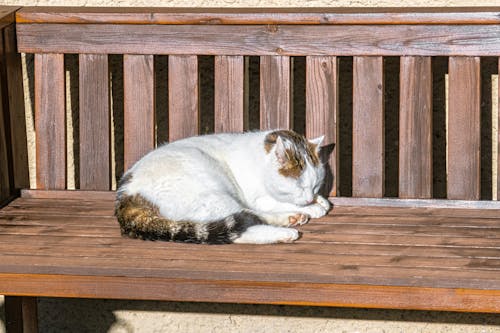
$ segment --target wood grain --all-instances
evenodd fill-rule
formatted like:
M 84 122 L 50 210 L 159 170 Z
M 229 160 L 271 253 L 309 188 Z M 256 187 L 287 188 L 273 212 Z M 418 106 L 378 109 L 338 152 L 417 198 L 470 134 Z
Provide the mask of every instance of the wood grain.
M 210 302 L 215 299 L 219 302 L 258 304 L 278 304 L 352 307 L 459 311 L 482 312 L 498 312 L 500 308 L 498 292 L 465 289 L 457 292 L 452 289 L 418 288 L 383 286 L 371 286 L 351 284 L 330 285 L 285 283 L 264 283 L 254 282 L 165 279 L 118 277 L 94 277 L 69 275 L 61 276 L 54 275 L 0 274 L 0 280 L 8 294 L 24 293 L 45 296 L 99 298 L 138 299 L 147 300 L 203 301 Z M 131 285 L 142 286 L 141 288 L 126 288 Z M 34 287 L 42 285 L 43 289 Z
M 499 270 L 500 229 L 497 224 L 500 208 L 497 201 L 488 201 L 497 208 L 482 209 L 464 208 L 469 206 L 461 201 L 441 200 L 452 204 L 443 209 L 409 202 L 436 203 L 440 200 L 417 200 L 389 199 L 384 200 L 405 204 L 393 207 L 361 206 L 371 201 L 378 205 L 383 199 L 347 198 L 354 205 L 348 206 L 336 205 L 330 214 L 301 227 L 302 237 L 298 243 L 273 246 L 256 247 L 249 245 L 225 245 L 219 246 L 141 241 L 121 237 L 113 212 L 114 200 L 113 192 L 79 191 L 52 191 L 30 190 L 0 211 L 0 252 L 2 256 L 0 267 L 0 293 L 11 295 L 142 299 L 280 304 L 377 307 L 466 311 L 500 311 L 497 301 L 500 289 Z M 142 288 L 124 288 L 131 283 L 142 283 Z M 421 296 L 409 299 L 408 293 Z M 343 198 L 332 198 L 336 203 Z
M 154 60 L 152 55 L 124 55 L 124 167 L 125 171 L 131 167 L 135 162 L 155 147 L 155 113 L 154 109 L 155 105 L 154 84 Z
M 3 28 L 8 26 L 15 22 L 15 17 L 16 11 L 21 8 L 20 7 L 14 6 L 0 6 L 0 28 Z
M 5 82 L 7 86 L 10 124 L 11 132 L 12 160 L 14 184 L 14 188 L 19 189 L 29 187 L 29 177 L 26 124 L 25 115 L 24 95 L 22 73 L 21 56 L 17 51 L 15 29 L 14 25 L 9 25 L 3 29 L 4 46 L 6 71 L 5 70 L 6 78 Z
M 500 25 L 371 25 L 278 25 L 225 26 L 221 25 L 123 25 L 101 24 L 72 24 L 70 30 L 66 24 L 17 24 L 19 51 L 29 53 L 51 52 L 70 53 L 141 54 L 173 54 L 177 55 L 196 54 L 210 55 L 297 56 L 322 55 L 351 56 L 391 56 L 410 55 L 433 56 L 498 56 L 500 52 Z M 325 43 L 326 39 L 332 43 Z
M 197 56 L 169 56 L 168 64 L 169 100 L 169 141 L 173 141 L 187 137 L 194 136 L 199 134 L 199 82 L 198 61 Z
M 413 8 L 409 7 L 391 8 L 327 8 L 182 8 L 139 8 L 101 7 L 97 8 L 85 7 L 49 7 L 38 6 L 34 7 L 25 7 L 18 11 L 16 19 L 18 23 L 97 23 L 120 24 L 199 24 L 203 25 L 226 24 L 323 24 L 411 24 L 418 25 L 441 24 L 495 24 L 500 23 L 498 7 L 433 7 L 427 8 L 423 7 Z
M 481 141 L 480 132 L 480 57 L 449 57 L 449 88 L 448 99 L 449 103 L 448 122 L 447 193 L 449 199 L 480 200 L 480 145 Z
M 243 56 L 215 56 L 214 91 L 215 116 L 214 133 L 229 132 L 244 132 L 246 121 L 245 111 L 244 94 L 244 70 L 245 62 Z
M 306 136 L 309 138 L 315 138 L 324 135 L 323 146 L 327 146 L 328 150 L 337 143 L 337 125 L 338 103 L 338 70 L 337 59 L 334 57 L 322 57 L 310 56 L 306 58 Z M 329 169 L 326 174 L 325 183 L 329 191 L 330 196 L 337 196 L 338 158 L 337 149 L 335 149 L 328 155 L 323 154 L 324 160 L 327 161 Z
M 260 56 L 260 128 L 264 130 L 267 129 L 288 129 L 292 127 L 291 106 L 291 92 L 290 69 L 290 58 L 283 56 Z
M 66 154 L 65 89 L 64 64 L 64 54 L 35 54 L 35 121 L 36 143 L 36 173 L 37 178 L 36 183 L 38 189 L 64 189 L 66 186 Z
M 384 96 L 383 61 L 382 57 L 354 57 L 353 70 L 353 158 L 352 176 L 353 196 L 358 197 L 382 197 L 384 193 L 384 160 L 385 156 L 384 149 Z
M 107 55 L 99 55 L 79 54 L 79 87 L 80 115 L 79 119 L 80 145 L 80 188 L 88 190 L 105 190 L 110 189 L 110 105 L 108 68 L 108 59 Z
M 431 57 L 401 57 L 400 68 L 400 112 L 399 135 L 399 198 L 432 198 L 432 193 L 432 95 L 432 84 Z
M 2 89 L 0 88 L 0 202 L 3 202 L 12 195 L 12 190 L 13 182 L 12 175 L 13 169 L 10 160 L 11 155 L 10 142 L 10 135 L 9 106 L 7 102 L 7 96 L 5 96 L 6 89 Z M 0 57 L 3 58 L 5 53 L 3 45 L 3 39 L 0 35 Z M 2 86 L 5 81 L 3 79 Z

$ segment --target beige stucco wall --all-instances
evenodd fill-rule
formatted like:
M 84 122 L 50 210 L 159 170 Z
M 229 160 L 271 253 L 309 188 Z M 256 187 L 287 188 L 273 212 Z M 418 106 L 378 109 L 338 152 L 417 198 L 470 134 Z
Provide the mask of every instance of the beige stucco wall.
M 237 305 L 152 302 L 40 299 L 39 308 L 41 332 L 99 332 L 103 331 L 116 332 L 440 332 L 487 333 L 500 332 L 500 316 L 481 314 L 471 314 L 377 310 L 297 307 Z M 72 5 L 95 6 L 196 6 L 200 7 L 239 6 L 283 7 L 304 6 L 489 6 L 500 5 L 500 0 L 483 0 L 479 1 L 465 0 L 343 0 L 336 1 L 318 0 L 303 1 L 295 0 L 176 0 L 169 1 L 153 0 L 0 0 L 0 4 L 17 5 Z M 0 296 L 0 333 L 4 333 L 3 320 L 3 300 Z

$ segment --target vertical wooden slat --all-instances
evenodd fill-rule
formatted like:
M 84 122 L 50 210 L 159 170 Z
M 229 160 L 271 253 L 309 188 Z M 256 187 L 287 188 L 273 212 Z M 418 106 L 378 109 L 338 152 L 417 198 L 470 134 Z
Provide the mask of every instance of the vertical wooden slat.
M 337 123 L 338 101 L 338 69 L 336 57 L 314 56 L 308 56 L 306 59 L 306 137 L 312 138 L 324 135 L 323 148 L 324 153 L 329 154 L 328 159 L 329 168 L 327 171 L 325 179 L 326 188 L 330 190 L 329 196 L 337 196 L 337 171 L 338 159 L 336 153 L 337 149 L 331 150 L 333 145 L 337 143 Z
M 6 82 L 7 86 L 9 110 L 11 134 L 12 160 L 14 184 L 15 189 L 29 188 L 29 171 L 27 142 L 26 123 L 24 109 L 24 97 L 22 71 L 21 56 L 17 51 L 16 43 L 15 26 L 11 25 L 4 29 L 4 42 L 6 73 Z
M 21 297 L 5 296 L 6 331 L 8 333 L 14 332 L 27 333 L 34 333 L 38 332 L 37 297 Z
M 152 55 L 124 55 L 124 161 L 124 170 L 128 169 L 139 159 L 155 147 L 155 113 L 154 108 L 155 104 L 154 75 L 154 59 Z
M 289 56 L 260 56 L 260 125 L 261 129 L 287 129 L 292 127 L 291 102 L 290 60 Z
M 66 166 L 65 93 L 64 64 L 64 54 L 35 54 L 35 119 L 36 141 L 36 156 L 37 188 L 42 189 L 64 189 L 66 186 Z
M 399 197 L 404 198 L 432 198 L 432 74 L 430 57 L 415 57 L 403 56 L 400 61 L 400 118 L 399 141 Z
M 500 75 L 497 76 L 497 128 L 496 132 L 497 142 L 497 157 L 496 155 L 497 167 L 496 173 L 497 177 L 497 200 L 499 200 L 500 202 Z M 500 58 L 498 61 L 498 73 L 500 74 Z
M 107 55 L 79 54 L 79 87 L 80 115 L 79 119 L 80 123 L 80 188 L 88 190 L 110 190 L 110 117 L 109 94 L 108 65 L 108 59 Z
M 9 198 L 12 193 L 13 180 L 12 178 L 13 168 L 10 162 L 12 155 L 10 140 L 10 132 L 11 128 L 9 120 L 9 108 L 7 88 L 8 81 L 5 72 L 5 62 L 3 61 L 5 56 L 5 49 L 3 43 L 3 35 L 0 33 L 0 114 L 0 207 L 5 199 Z
M 169 141 L 173 141 L 190 136 L 194 136 L 199 134 L 199 86 L 198 63 L 197 56 L 169 56 L 168 72 L 169 90 Z
M 225 132 L 242 132 L 245 126 L 244 103 L 244 56 L 215 56 L 214 92 L 215 116 L 214 130 L 216 133 Z
M 448 144 L 447 171 L 448 176 L 447 183 L 447 193 L 449 199 L 455 199 L 476 200 L 480 199 L 480 144 L 481 140 L 480 133 L 480 57 L 449 57 L 449 70 L 448 99 L 449 103 L 448 112 Z
M 352 175 L 353 197 L 382 197 L 384 193 L 384 120 L 383 57 L 354 57 L 353 62 L 353 149 L 352 155 L 353 161 Z

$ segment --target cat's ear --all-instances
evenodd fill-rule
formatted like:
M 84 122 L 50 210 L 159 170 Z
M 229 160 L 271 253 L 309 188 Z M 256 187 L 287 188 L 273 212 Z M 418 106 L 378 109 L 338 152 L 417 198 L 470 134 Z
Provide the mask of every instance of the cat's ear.
M 313 139 L 308 140 L 310 144 L 311 143 L 315 148 L 317 153 L 318 152 L 320 151 L 321 145 L 324 140 L 324 135 L 321 136 Z

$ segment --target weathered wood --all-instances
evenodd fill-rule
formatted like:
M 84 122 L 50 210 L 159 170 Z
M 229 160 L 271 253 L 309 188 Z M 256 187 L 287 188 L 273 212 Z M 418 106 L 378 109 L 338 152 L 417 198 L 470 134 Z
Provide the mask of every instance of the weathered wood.
M 498 201 L 479 201 L 480 107 L 480 57 L 500 55 L 500 8 L 464 9 L 275 9 L 27 8 L 18 15 L 19 51 L 35 53 L 35 98 L 37 142 L 38 188 L 62 190 L 27 190 L 0 211 L 0 293 L 10 297 L 18 295 L 312 305 L 500 312 L 500 205 Z M 80 53 L 80 134 L 81 188 L 109 190 L 109 103 L 107 54 L 124 54 L 124 170 L 155 145 L 154 54 L 168 54 L 169 141 L 199 134 L 199 84 L 198 55 L 215 55 L 214 82 L 215 132 L 245 130 L 245 56 L 260 56 L 260 119 L 262 128 L 292 128 L 292 56 L 306 56 L 306 106 L 304 127 L 308 138 L 324 134 L 326 146 L 337 143 L 338 97 L 337 56 L 353 56 L 353 198 L 337 197 L 335 179 L 330 197 L 335 207 L 328 215 L 298 228 L 302 236 L 296 243 L 270 247 L 243 245 L 215 246 L 141 241 L 122 237 L 114 213 L 115 191 L 64 191 L 66 186 L 63 53 Z M 432 200 L 432 77 L 430 56 L 450 56 L 449 72 L 448 197 L 467 200 Z M 400 56 L 399 198 L 384 198 L 384 72 L 382 56 Z M 7 134 L 0 135 L 0 149 L 11 164 L 10 141 L 23 141 Z M 0 126 L 6 134 L 14 124 L 9 113 Z M 331 174 L 338 177 L 335 153 L 330 158 Z M 6 42 L 13 39 L 12 26 L 3 34 Z M 33 302 L 24 311 L 19 302 L 16 311 L 29 315 Z M 18 64 L 19 55 L 11 49 L 13 63 Z M 20 79 L 15 72 L 6 81 Z M 133 284 L 142 288 L 126 288 Z
M 386 286 L 371 286 L 352 284 L 329 285 L 317 284 L 283 283 L 278 284 L 254 282 L 193 280 L 173 279 L 169 280 L 148 278 L 75 276 L 69 275 L 60 276 L 52 275 L 27 275 L 0 274 L 0 281 L 10 290 L 16 290 L 40 296 L 56 296 L 64 297 L 70 289 L 73 297 L 78 296 L 88 298 L 123 298 L 119 295 L 127 291 L 127 297 L 133 299 L 145 299 L 188 301 L 211 301 L 215 299 L 220 302 L 259 304 L 277 304 L 335 306 L 354 307 L 415 309 L 484 312 L 498 312 L 500 307 L 499 300 L 499 293 L 480 290 L 462 290 L 458 293 L 451 289 L 418 288 Z M 35 288 L 38 285 L 44 285 L 49 292 Z M 130 285 L 141 286 L 141 288 L 125 288 Z M 92 285 L 93 289 L 85 287 Z
M 291 109 L 291 92 L 290 69 L 290 58 L 282 56 L 262 56 L 260 59 L 260 129 L 286 129 L 291 128 L 292 124 Z
M 155 147 L 155 113 L 154 109 L 155 105 L 154 94 L 154 61 L 153 56 L 131 55 L 124 55 L 124 169 L 127 170 L 140 158 Z
M 17 13 L 17 21 L 21 23 L 97 23 L 120 24 L 200 24 L 204 25 L 223 24 L 308 24 L 361 24 L 365 25 L 376 24 L 412 24 L 417 25 L 440 24 L 500 24 L 499 7 L 433 7 L 427 8 L 423 7 L 413 8 L 409 7 L 391 8 L 327 8 L 265 8 L 177 8 L 173 7 L 163 8 L 126 8 L 110 7 L 106 8 L 78 7 L 24 7 Z
M 449 103 L 448 124 L 447 189 L 448 199 L 480 200 L 480 153 L 481 149 L 480 124 L 480 59 L 476 57 L 449 57 L 449 85 L 448 99 Z
M 6 82 L 5 77 L 1 77 L 0 94 L 0 203 L 4 201 L 12 195 L 12 189 L 13 183 L 12 174 L 13 170 L 10 161 L 11 152 L 10 141 L 10 130 L 11 124 L 9 121 L 10 116 L 9 111 L 9 106 L 6 100 L 7 96 L 5 97 L 6 89 L 4 89 Z M 5 51 L 3 45 L 3 39 L 0 35 L 0 57 L 4 57 Z M 0 74 L 3 72 L 0 67 Z
M 66 154 L 65 89 L 64 64 L 64 54 L 35 54 L 35 120 L 36 142 L 36 179 L 37 188 L 44 189 L 64 189 L 66 186 Z
M 400 74 L 400 112 L 399 135 L 399 198 L 432 198 L 432 192 L 432 84 L 431 57 L 401 57 Z
M 476 202 L 493 205 L 487 209 L 455 209 L 467 206 L 467 202 L 443 200 L 417 200 L 387 199 L 404 205 L 392 207 L 370 207 L 357 204 L 380 203 L 383 199 L 350 198 L 352 206 L 337 205 L 330 214 L 300 228 L 303 235 L 299 243 L 279 245 L 270 254 L 267 247 L 254 247 L 247 245 L 215 246 L 143 241 L 122 238 L 113 213 L 113 197 L 96 197 L 95 193 L 111 194 L 110 192 L 74 191 L 37 191 L 24 191 L 35 196 L 17 199 L 0 212 L 0 251 L 3 255 L 0 277 L 0 292 L 10 296 L 19 293 L 40 296 L 152 299 L 165 300 L 214 300 L 211 290 L 226 290 L 216 301 L 285 304 L 292 304 L 391 307 L 422 309 L 499 312 L 498 297 L 498 269 L 500 242 L 500 230 L 497 223 L 500 207 L 496 201 Z M 455 203 L 443 209 L 418 204 L 406 209 L 412 203 Z M 148 288 L 123 288 L 122 284 L 143 282 Z M 408 293 L 419 293 L 421 301 L 408 300 Z M 67 196 L 58 200 L 50 199 L 50 194 L 58 196 L 66 192 Z M 380 298 L 365 300 L 375 291 L 380 294 Z M 447 296 L 446 303 L 435 295 Z M 172 289 L 157 291 L 162 285 Z M 7 237 L 13 241 L 8 244 L 2 241 Z M 337 299 L 334 295 L 340 292 L 343 296 Z M 265 285 L 267 293 L 259 292 Z M 342 198 L 332 198 L 336 204 Z M 318 288 L 312 295 L 310 288 Z
M 22 74 L 21 61 L 21 56 L 17 51 L 15 31 L 15 27 L 11 24 L 3 29 L 4 49 L 6 72 L 5 70 L 6 77 L 5 84 L 7 85 L 8 99 L 9 116 L 10 120 L 12 155 L 12 162 L 14 185 L 15 190 L 29 187 L 29 179 L 27 141 L 26 124 L 24 110 L 24 95 Z
M 125 25 L 99 24 L 72 24 L 70 30 L 66 24 L 21 24 L 17 25 L 19 51 L 29 53 L 51 52 L 74 53 L 158 54 L 174 54 L 178 55 L 191 54 L 219 55 L 290 56 L 328 55 L 345 56 L 391 56 L 410 55 L 433 56 L 498 56 L 500 52 L 500 25 L 354 25 L 350 26 L 334 25 L 271 25 L 235 26 L 213 25 Z M 325 39 L 334 42 L 325 44 Z
M 319 57 L 311 56 L 306 58 L 306 137 L 313 138 L 320 136 L 324 136 L 323 144 L 325 152 L 323 159 L 327 161 L 329 168 L 326 174 L 325 181 L 326 186 L 331 196 L 337 196 L 337 182 L 338 158 L 337 149 L 331 151 L 333 147 L 337 142 L 338 85 L 338 72 L 337 59 L 334 57 Z
M 242 132 L 245 128 L 245 112 L 248 111 L 244 109 L 244 56 L 215 56 L 215 63 L 214 89 L 215 119 L 214 130 L 216 133 L 225 132 Z
M 169 90 L 169 141 L 173 141 L 190 136 L 194 136 L 199 134 L 199 84 L 198 61 L 197 56 L 169 56 L 168 64 Z
M 105 190 L 110 189 L 110 115 L 109 90 L 108 65 L 108 59 L 107 55 L 95 55 L 81 54 L 79 57 L 79 77 L 80 125 L 79 129 L 80 135 L 80 188 L 87 190 Z
M 384 193 L 384 136 L 384 100 L 383 59 L 379 57 L 354 57 L 353 68 L 353 160 L 352 176 L 353 197 L 382 197 Z
M 15 17 L 16 11 L 21 7 L 11 6 L 2 6 L 4 5 L 0 6 L 0 28 L 3 28 L 8 26 L 15 22 Z

